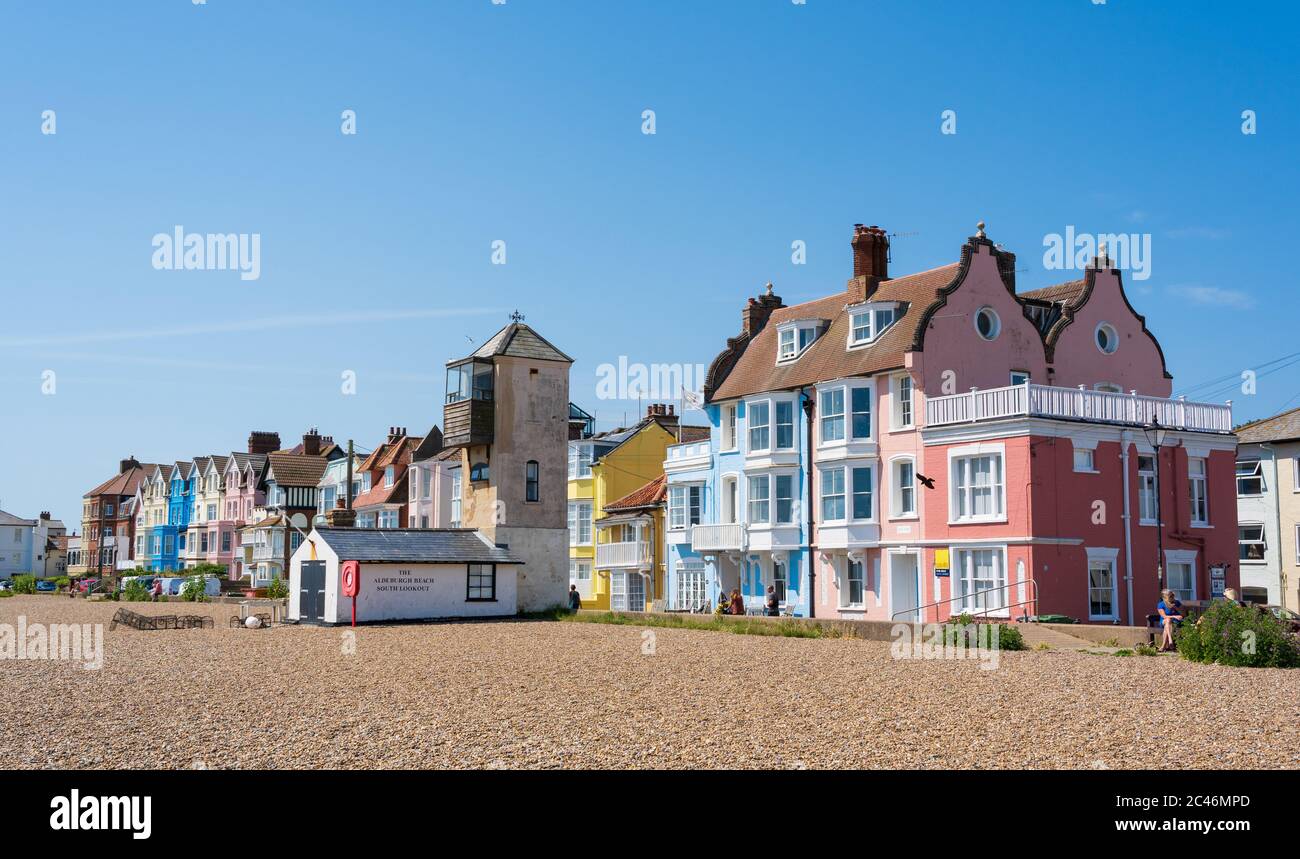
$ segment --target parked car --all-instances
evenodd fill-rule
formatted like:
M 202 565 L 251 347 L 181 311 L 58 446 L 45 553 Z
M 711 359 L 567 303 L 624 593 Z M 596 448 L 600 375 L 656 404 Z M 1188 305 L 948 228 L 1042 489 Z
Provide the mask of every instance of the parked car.
M 55 592 L 57 589 L 55 582 L 44 579 L 36 581 L 35 588 L 37 592 Z
M 1267 605 L 1262 608 L 1272 613 L 1276 617 L 1286 623 L 1292 633 L 1300 634 L 1300 615 L 1293 611 L 1282 606 L 1274 605 Z
M 0 580 L 0 591 L 8 591 L 12 590 L 12 582 L 7 579 L 3 580 Z

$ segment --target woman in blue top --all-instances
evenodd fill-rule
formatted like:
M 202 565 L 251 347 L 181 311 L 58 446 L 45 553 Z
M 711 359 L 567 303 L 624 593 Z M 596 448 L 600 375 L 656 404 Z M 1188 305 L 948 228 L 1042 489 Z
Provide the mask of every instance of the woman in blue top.
M 1181 602 L 1177 598 L 1175 592 L 1171 590 L 1163 590 L 1162 599 L 1157 606 L 1157 610 L 1161 619 L 1163 632 L 1161 651 L 1169 651 L 1174 649 L 1173 630 L 1184 618 Z

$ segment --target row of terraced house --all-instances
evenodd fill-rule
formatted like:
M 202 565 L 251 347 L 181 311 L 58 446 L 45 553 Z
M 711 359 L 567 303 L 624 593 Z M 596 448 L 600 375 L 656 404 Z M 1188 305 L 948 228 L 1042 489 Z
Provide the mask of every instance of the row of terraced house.
M 374 450 L 352 456 L 330 437 L 310 429 L 295 446 L 283 450 L 278 432 L 253 431 L 248 438 L 246 450 L 194 457 L 190 460 L 160 464 L 142 463 L 133 457 L 120 461 L 118 472 L 83 497 L 82 539 L 69 574 L 100 576 L 139 570 L 166 572 L 212 565 L 224 566 L 230 579 L 249 579 L 255 587 L 285 576 L 288 560 L 317 516 L 341 504 L 356 510 L 358 527 L 455 527 L 459 522 L 450 495 L 460 470 L 436 427 L 424 436 L 410 436 L 403 427 L 390 427 L 387 436 Z
M 857 225 L 851 240 L 852 274 L 842 291 L 788 307 L 769 285 L 742 307 L 741 327 L 711 362 L 703 394 L 707 427 L 685 427 L 658 405 L 635 427 L 577 436 L 569 444 L 570 579 L 588 607 L 705 612 L 739 593 L 747 611 L 760 612 L 773 591 L 783 614 L 875 620 L 944 618 L 961 613 L 994 617 L 1066 615 L 1084 622 L 1144 625 L 1165 586 L 1187 601 L 1206 601 L 1240 585 L 1244 538 L 1238 527 L 1232 406 L 1175 399 L 1161 347 L 1125 294 L 1121 276 L 1102 248 L 1077 280 L 1017 293 L 1015 256 L 989 240 L 981 224 L 952 264 L 896 278 L 890 274 L 889 234 L 877 227 Z

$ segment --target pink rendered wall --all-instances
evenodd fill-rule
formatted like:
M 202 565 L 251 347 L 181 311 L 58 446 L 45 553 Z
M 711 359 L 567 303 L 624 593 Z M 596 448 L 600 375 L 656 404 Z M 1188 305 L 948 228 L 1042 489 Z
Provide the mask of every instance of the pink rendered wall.
M 1159 349 L 1151 336 L 1142 330 L 1142 323 L 1126 303 L 1118 272 L 1108 269 L 1096 272 L 1092 294 L 1061 333 L 1055 345 L 1052 384 L 1064 387 L 1084 386 L 1091 388 L 1098 383 L 1108 382 L 1120 385 L 1125 392 L 1136 389 L 1139 394 L 1168 398 L 1172 389 L 1172 380 L 1164 377 L 1164 367 Z M 1103 322 L 1110 324 L 1119 335 L 1120 346 L 1111 354 L 1104 353 L 1097 347 L 1096 328 Z
M 967 392 L 973 387 L 984 389 L 1010 385 L 1009 373 L 1013 369 L 1030 371 L 1032 382 L 1047 384 L 1046 361 L 1041 336 L 1032 322 L 1024 316 L 1023 307 L 1005 286 L 997 270 L 996 260 L 987 246 L 977 245 L 964 280 L 932 317 L 924 337 L 923 352 L 911 355 L 927 396 Z M 1001 332 L 992 342 L 981 338 L 974 325 L 975 313 L 986 304 L 994 309 L 1001 320 Z M 955 389 L 943 391 L 943 374 L 948 369 L 955 373 Z

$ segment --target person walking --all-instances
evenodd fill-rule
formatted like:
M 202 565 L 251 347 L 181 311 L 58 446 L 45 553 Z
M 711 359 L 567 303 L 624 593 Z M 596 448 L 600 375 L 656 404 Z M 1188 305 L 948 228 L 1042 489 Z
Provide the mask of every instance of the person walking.
M 161 578 L 155 578 L 153 585 L 152 592 L 153 601 L 156 602 L 160 599 L 163 587 Z
M 575 585 L 571 584 L 568 596 L 568 607 L 571 612 L 576 613 L 581 607 L 581 597 Z
M 779 607 L 779 600 L 774 585 L 768 585 L 765 606 L 767 616 L 779 616 L 780 612 Z

